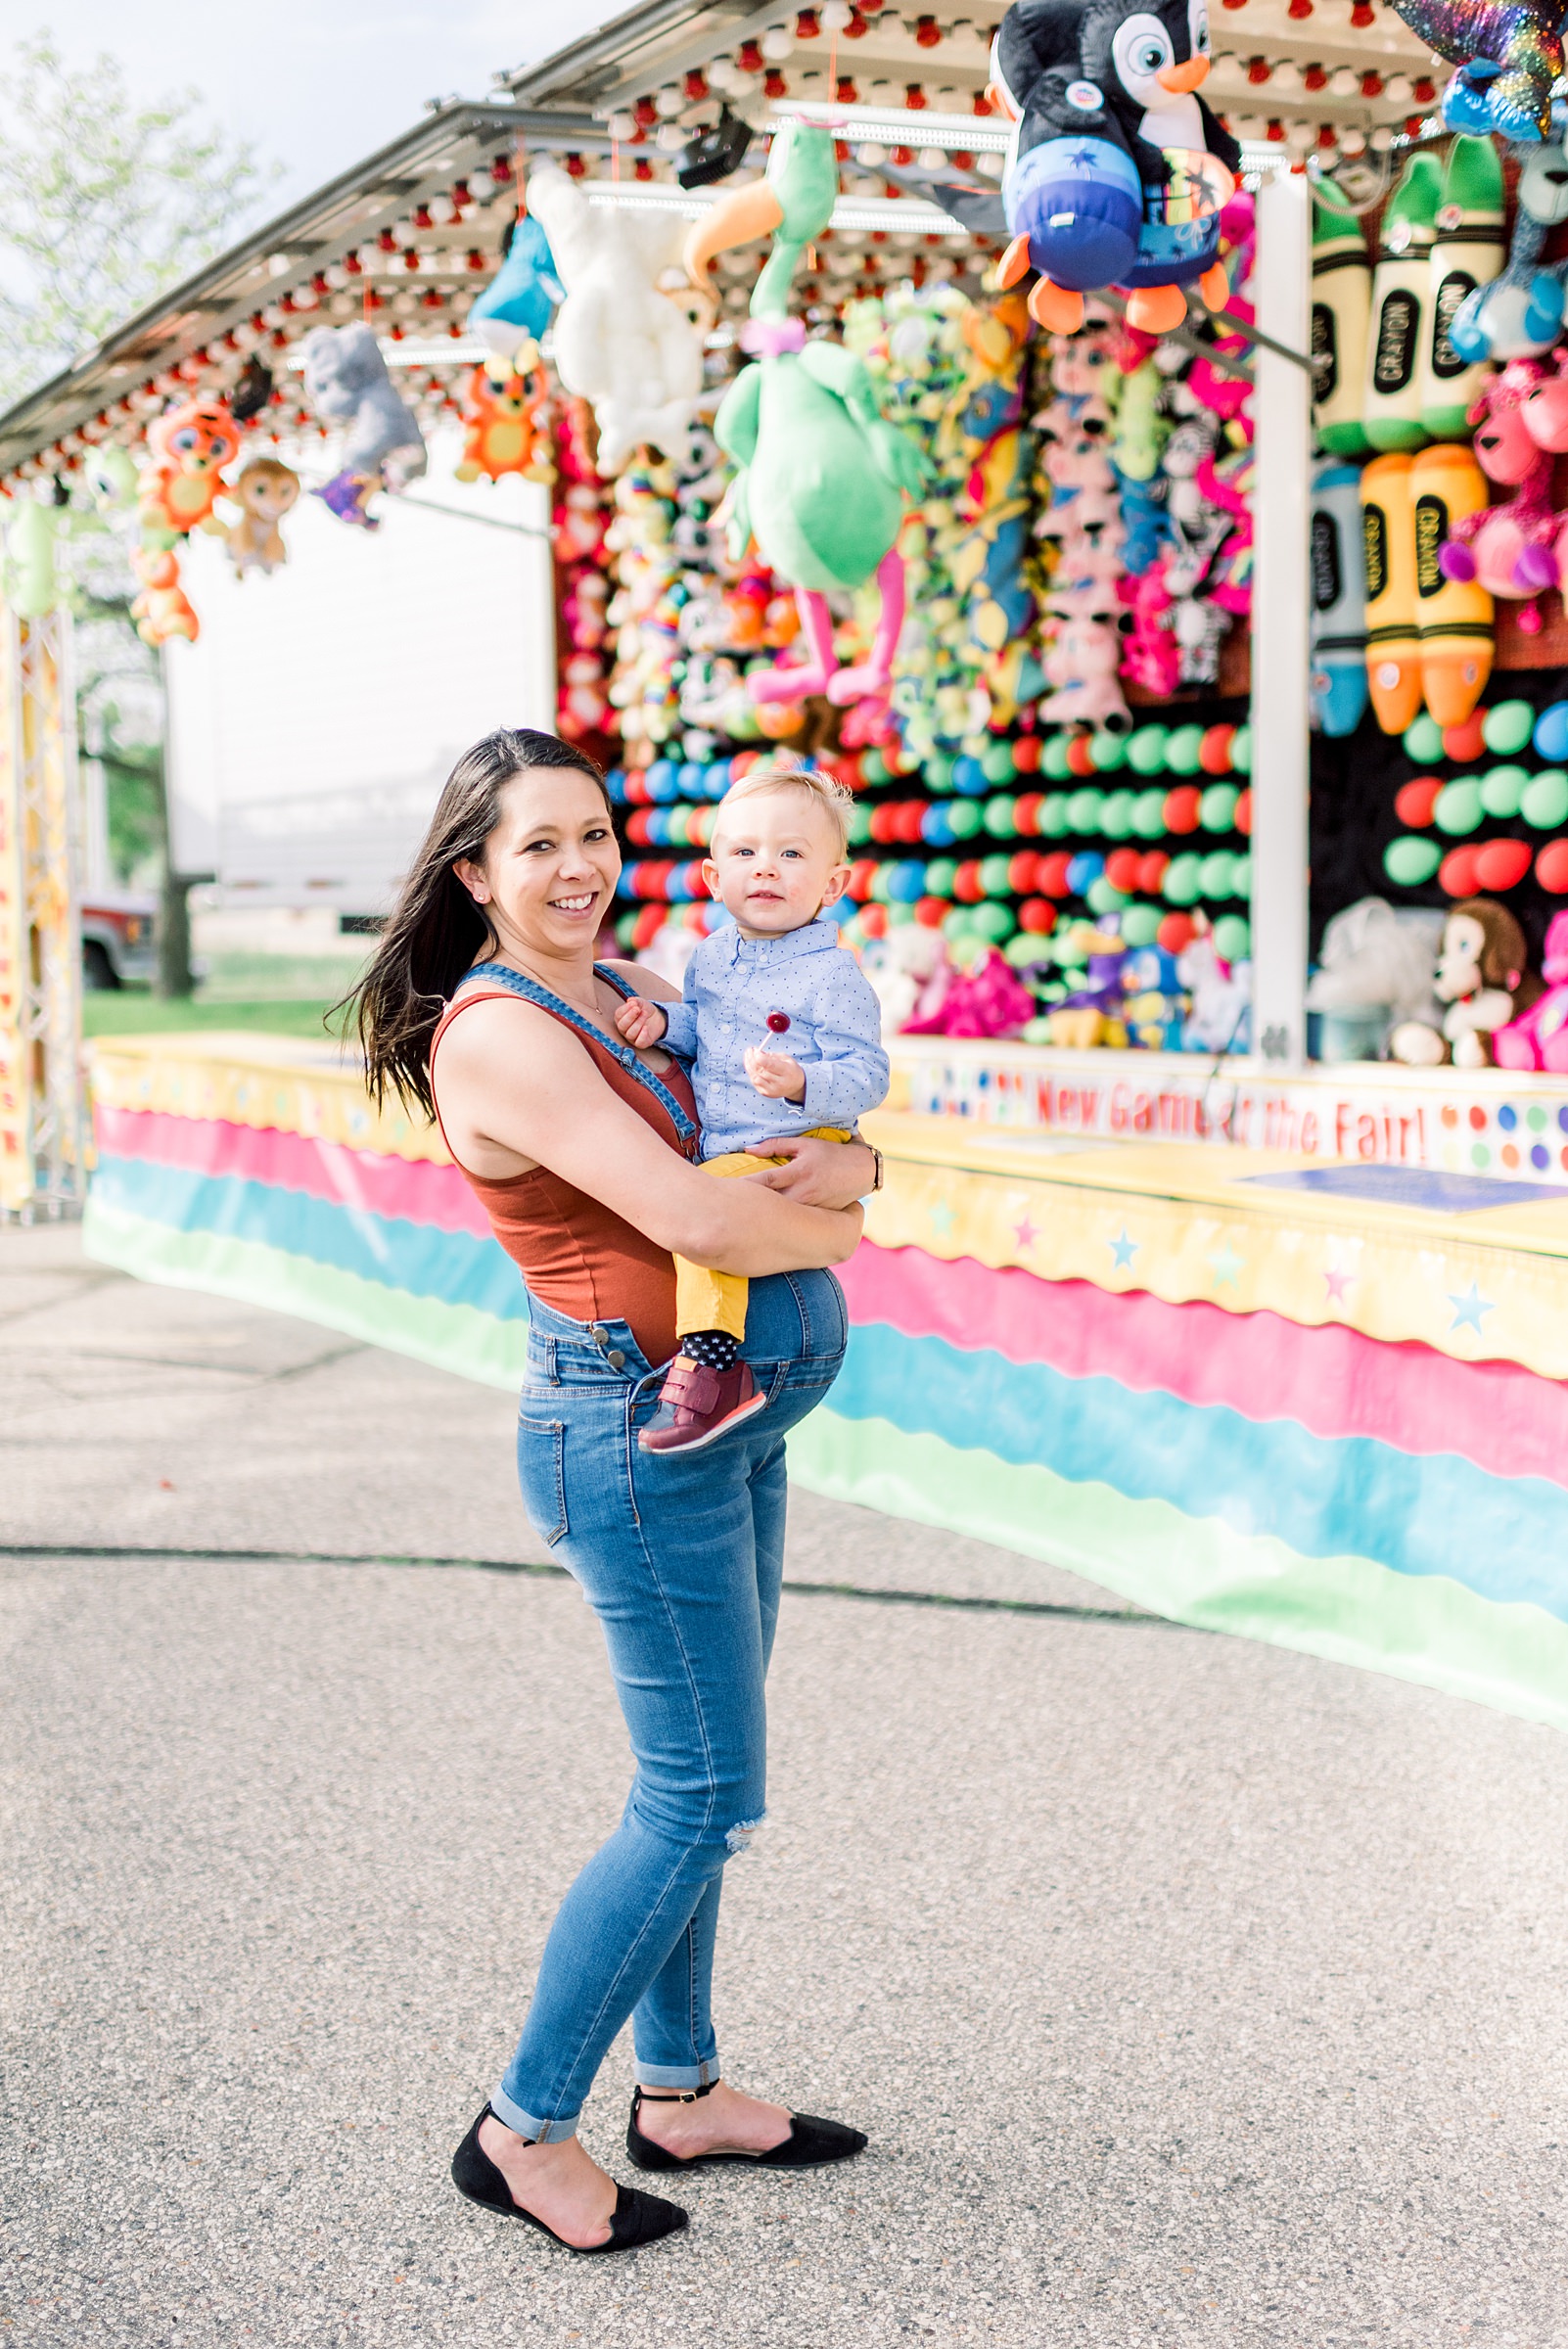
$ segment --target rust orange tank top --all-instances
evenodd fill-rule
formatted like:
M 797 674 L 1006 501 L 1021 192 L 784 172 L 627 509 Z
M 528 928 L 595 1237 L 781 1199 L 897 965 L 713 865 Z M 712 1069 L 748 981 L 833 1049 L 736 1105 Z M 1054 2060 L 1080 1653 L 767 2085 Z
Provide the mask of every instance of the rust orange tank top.
M 596 1199 L 542 1167 L 505 1180 L 483 1178 L 463 1167 L 453 1160 L 484 1207 L 498 1242 L 519 1267 L 528 1292 L 568 1317 L 587 1322 L 623 1317 L 650 1364 L 664 1363 L 676 1350 L 672 1257 Z M 696 1111 L 689 1080 L 674 1062 L 658 1080 L 624 1048 L 625 1057 L 556 998 L 506 971 L 507 985 L 463 993 L 448 1006 L 432 1037 L 431 1066 L 449 1024 L 473 1003 L 511 994 L 533 1002 L 575 1030 L 610 1088 L 683 1156 L 695 1148 Z M 628 993 L 613 972 L 599 974 Z M 679 1119 L 666 1105 L 672 1098 Z

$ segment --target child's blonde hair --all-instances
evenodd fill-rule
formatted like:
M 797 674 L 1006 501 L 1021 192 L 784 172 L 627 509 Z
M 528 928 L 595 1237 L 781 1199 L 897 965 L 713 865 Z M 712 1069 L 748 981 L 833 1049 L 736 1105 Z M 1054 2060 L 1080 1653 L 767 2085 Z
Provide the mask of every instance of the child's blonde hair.
M 808 798 L 822 809 L 837 832 L 840 862 L 849 859 L 849 811 L 853 803 L 853 794 L 832 774 L 793 763 L 786 755 L 762 759 L 727 789 L 720 806 L 752 798 L 791 791 Z

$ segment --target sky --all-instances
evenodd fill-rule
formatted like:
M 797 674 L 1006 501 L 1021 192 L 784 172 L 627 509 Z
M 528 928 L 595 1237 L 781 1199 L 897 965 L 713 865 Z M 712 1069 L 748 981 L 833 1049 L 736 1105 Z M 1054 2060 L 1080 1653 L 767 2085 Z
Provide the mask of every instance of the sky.
M 0 71 L 15 41 L 47 31 L 69 64 L 86 65 L 105 50 L 121 59 L 134 100 L 146 103 L 176 88 L 198 88 L 210 115 L 285 166 L 263 208 L 275 213 L 417 122 L 428 98 L 487 97 L 493 72 L 543 57 L 623 10 L 623 0 L 310 0 L 290 11 L 286 30 L 280 30 L 265 9 L 195 8 L 180 0 L 0 0 Z

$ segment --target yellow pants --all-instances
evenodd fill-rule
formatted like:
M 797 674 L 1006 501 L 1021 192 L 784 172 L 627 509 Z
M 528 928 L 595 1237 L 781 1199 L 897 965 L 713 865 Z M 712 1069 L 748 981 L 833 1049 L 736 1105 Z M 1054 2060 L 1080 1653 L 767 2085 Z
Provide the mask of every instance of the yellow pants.
M 749 1278 L 701 1267 L 677 1255 L 674 1259 L 676 1281 L 676 1337 L 700 1331 L 719 1330 L 739 1341 L 744 1338 L 749 1295 Z M 733 1152 L 705 1161 L 703 1171 L 719 1177 L 746 1176 L 788 1163 L 787 1159 Z M 844 1142 L 852 1138 L 848 1130 L 819 1128 L 810 1136 Z

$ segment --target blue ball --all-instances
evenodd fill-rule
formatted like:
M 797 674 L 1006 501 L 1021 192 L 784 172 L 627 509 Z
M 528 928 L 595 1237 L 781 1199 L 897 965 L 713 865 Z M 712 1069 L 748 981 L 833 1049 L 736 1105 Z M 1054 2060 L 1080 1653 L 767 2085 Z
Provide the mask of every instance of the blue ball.
M 606 782 L 613 806 L 626 805 L 626 775 L 623 767 L 614 767 L 606 773 Z
M 979 759 L 966 755 L 955 760 L 953 771 L 953 787 L 960 794 L 970 797 L 986 796 L 990 791 L 991 785 Z
M 670 803 L 679 797 L 678 767 L 671 760 L 663 759 L 653 762 L 646 771 L 646 783 L 651 800 L 657 803 Z
M 1075 856 L 1068 865 L 1066 878 L 1069 891 L 1073 896 L 1084 896 L 1104 871 L 1105 860 L 1098 852 L 1084 852 Z
M 678 784 L 679 796 L 688 802 L 698 800 L 705 796 L 707 775 L 707 767 L 703 762 L 689 761 L 680 766 L 678 773 Z
M 921 837 L 926 844 L 935 848 L 945 848 L 953 845 L 955 837 L 948 810 L 942 802 L 934 802 L 924 810 L 921 821 Z
M 1556 764 L 1568 760 L 1568 701 L 1559 701 L 1548 706 L 1541 712 L 1534 728 L 1533 746 L 1537 755 L 1550 763 Z
M 916 859 L 899 859 L 894 867 L 889 877 L 888 890 L 890 900 L 897 903 L 914 904 L 925 893 L 925 861 Z
M 1127 281 L 1137 258 L 1143 222 L 1143 193 L 1136 168 L 1125 151 L 1100 137 L 1049 139 L 1021 153 L 1003 184 L 1004 207 L 1010 233 L 1028 235 L 1032 265 L 1062 287 L 1081 292 Z
M 669 844 L 670 837 L 670 818 L 668 810 L 660 807 L 649 808 L 645 829 L 648 846 L 661 847 Z
M 705 795 L 710 801 L 716 802 L 723 798 L 733 780 L 731 760 L 720 759 L 710 762 L 704 771 L 704 785 Z

